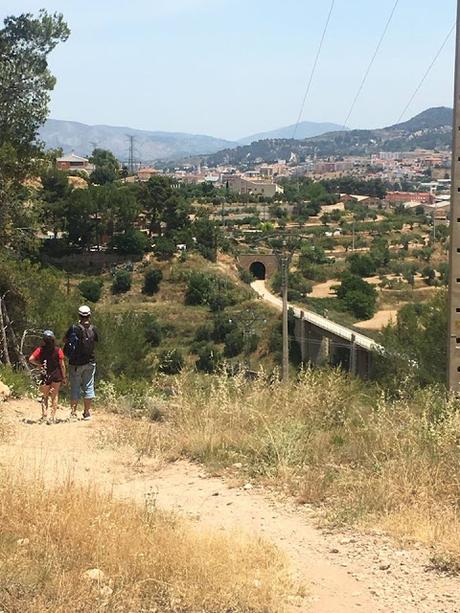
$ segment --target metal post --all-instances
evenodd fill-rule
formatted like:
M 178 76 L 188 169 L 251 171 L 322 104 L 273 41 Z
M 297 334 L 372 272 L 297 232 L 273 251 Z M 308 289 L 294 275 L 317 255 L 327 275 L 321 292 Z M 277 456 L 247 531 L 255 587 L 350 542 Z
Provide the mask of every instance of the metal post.
M 460 393 L 460 0 L 457 0 L 457 24 L 454 97 L 454 114 L 452 160 L 452 183 L 450 221 L 449 286 L 449 301 L 448 356 L 448 388 L 453 392 Z
M 300 334 L 301 356 L 301 360 L 302 364 L 305 364 L 306 359 L 305 352 L 305 328 L 304 313 L 305 312 L 301 311 L 300 324 L 301 328 L 300 329 Z
M 351 337 L 350 358 L 350 373 L 354 376 L 356 375 L 357 365 L 356 341 L 356 337 L 353 333 Z
M 285 251 L 284 252 L 281 259 L 282 267 L 282 297 L 283 301 L 282 322 L 282 338 L 283 342 L 282 353 L 282 378 L 283 382 L 287 382 L 289 373 L 289 350 L 288 327 L 288 257 Z

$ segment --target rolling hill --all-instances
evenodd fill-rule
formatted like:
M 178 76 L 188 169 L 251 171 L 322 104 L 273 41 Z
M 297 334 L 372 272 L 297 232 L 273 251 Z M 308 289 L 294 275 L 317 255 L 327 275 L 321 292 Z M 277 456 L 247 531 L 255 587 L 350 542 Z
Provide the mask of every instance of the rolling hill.
M 295 130 L 296 140 L 300 140 L 317 136 L 330 132 L 341 130 L 344 127 L 333 123 L 320 123 L 305 121 L 298 124 L 298 126 L 292 125 L 266 132 L 256 134 L 238 140 L 239 145 L 247 145 L 261 140 L 274 139 L 291 139 Z
M 269 139 L 256 141 L 251 144 L 221 151 L 206 158 L 208 164 L 212 166 L 220 164 L 251 164 L 258 160 L 268 162 L 280 159 L 289 159 L 291 154 L 295 154 L 301 159 L 315 154 L 321 156 L 364 155 L 384 151 L 407 151 L 419 148 L 434 149 L 447 149 L 451 147 L 453 115 L 452 108 L 438 107 L 426 110 L 408 121 L 383 128 L 371 130 L 342 130 L 328 133 L 299 141 L 291 139 Z

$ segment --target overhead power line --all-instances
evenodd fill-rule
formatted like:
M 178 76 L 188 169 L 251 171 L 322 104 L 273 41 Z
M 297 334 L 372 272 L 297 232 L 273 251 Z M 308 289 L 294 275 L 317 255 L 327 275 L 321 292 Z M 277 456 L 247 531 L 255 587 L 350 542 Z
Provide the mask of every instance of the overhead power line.
M 293 132 L 293 140 L 296 136 L 297 130 L 303 115 L 304 110 L 307 98 L 310 92 L 316 70 L 321 52 L 323 47 L 324 42 L 331 18 L 335 3 L 335 0 L 332 0 L 329 12 L 316 55 L 310 75 L 299 113 Z
M 455 22 L 450 30 L 427 69 L 408 102 L 404 108 L 397 121 L 396 124 L 399 124 L 414 100 L 424 83 L 439 57 L 450 38 L 455 29 L 456 25 Z
M 396 0 L 393 7 L 391 12 L 387 20 L 383 31 L 373 55 L 372 56 L 359 87 L 342 127 L 347 127 L 348 122 L 353 112 L 360 95 L 361 95 L 363 89 L 369 75 L 377 56 L 385 38 L 394 15 L 398 6 L 400 0 Z

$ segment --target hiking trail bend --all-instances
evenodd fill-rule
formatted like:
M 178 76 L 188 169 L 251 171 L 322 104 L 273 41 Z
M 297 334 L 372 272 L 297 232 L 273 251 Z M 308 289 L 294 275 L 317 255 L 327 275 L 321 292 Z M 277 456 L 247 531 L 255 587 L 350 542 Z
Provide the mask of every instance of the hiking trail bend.
M 207 527 L 228 532 L 241 530 L 272 542 L 288 556 L 296 579 L 306 587 L 306 597 L 293 599 L 287 610 L 317 613 L 347 613 L 351 611 L 398 613 L 432 612 L 441 613 L 460 613 L 460 580 L 428 571 L 429 552 L 420 546 L 412 549 L 398 548 L 392 541 L 381 534 L 363 534 L 349 530 L 323 531 L 317 528 L 314 509 L 298 507 L 259 487 L 248 488 L 233 487 L 221 477 L 209 477 L 201 467 L 184 461 L 166 464 L 157 458 L 137 458 L 134 449 L 102 447 L 97 444 L 99 433 L 109 427 L 117 427 L 118 416 L 100 413 L 90 422 L 60 423 L 50 426 L 36 424 L 40 410 L 37 402 L 22 400 L 0 404 L 0 410 L 12 429 L 11 436 L 0 447 L 0 464 L 23 472 L 30 479 L 40 475 L 48 485 L 71 477 L 75 482 L 94 485 L 111 490 L 116 497 L 143 504 L 148 496 L 154 496 L 159 507 L 190 519 L 203 529 Z

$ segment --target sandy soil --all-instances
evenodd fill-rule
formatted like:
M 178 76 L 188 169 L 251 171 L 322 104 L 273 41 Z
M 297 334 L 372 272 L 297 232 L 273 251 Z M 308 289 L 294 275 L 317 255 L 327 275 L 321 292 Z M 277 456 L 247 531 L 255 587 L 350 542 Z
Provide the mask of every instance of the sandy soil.
M 288 606 L 288 611 L 299 610 L 320 613 L 345 613 L 352 611 L 396 613 L 437 611 L 447 613 L 459 612 L 458 580 L 428 572 L 429 553 L 420 546 L 410 550 L 397 547 L 388 539 L 378 533 L 366 535 L 349 531 L 335 532 L 321 531 L 316 526 L 316 514 L 313 508 L 296 506 L 266 489 L 235 486 L 234 469 L 232 481 L 208 476 L 202 467 L 185 462 L 164 465 L 158 458 L 146 459 L 137 457 L 132 449 L 99 447 L 97 443 L 105 429 L 120 426 L 118 417 L 109 415 L 96 415 L 92 422 L 60 423 L 50 426 L 38 425 L 39 405 L 31 401 L 14 401 L 1 406 L 0 410 L 14 430 L 10 441 L 0 446 L 0 463 L 20 470 L 31 479 L 40 473 L 50 485 L 59 480 L 69 478 L 81 483 L 92 483 L 112 490 L 116 496 L 141 503 L 153 493 L 159 506 L 183 515 L 202 526 L 225 531 L 243 530 L 271 541 L 288 555 L 296 577 L 309 588 L 309 595 Z
M 332 289 L 332 286 L 336 285 L 340 285 L 340 281 L 336 279 L 332 279 L 325 282 L 318 284 L 314 286 L 312 291 L 309 295 L 309 297 L 316 298 L 322 298 L 335 297 L 335 293 Z
M 331 290 L 333 285 L 340 285 L 340 280 L 336 279 L 332 279 L 322 283 L 320 283 L 314 286 L 311 294 L 309 294 L 309 297 L 318 298 L 335 297 L 335 292 Z M 380 282 L 379 276 L 364 279 L 369 283 L 373 285 L 378 285 Z
M 384 327 L 391 323 L 395 323 L 397 319 L 398 310 L 381 310 L 376 313 L 371 319 L 357 323 L 356 322 L 355 327 L 360 328 L 371 330 L 380 330 Z

